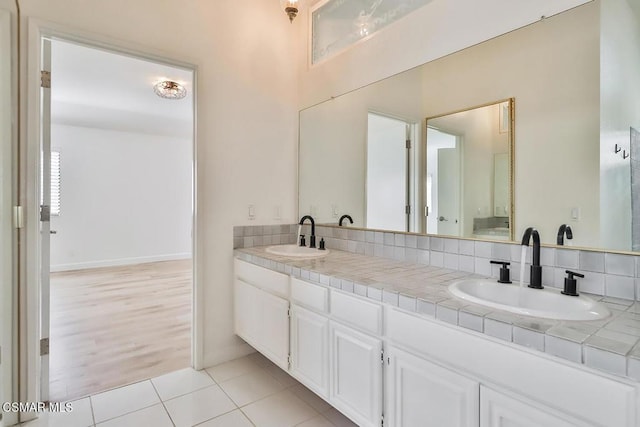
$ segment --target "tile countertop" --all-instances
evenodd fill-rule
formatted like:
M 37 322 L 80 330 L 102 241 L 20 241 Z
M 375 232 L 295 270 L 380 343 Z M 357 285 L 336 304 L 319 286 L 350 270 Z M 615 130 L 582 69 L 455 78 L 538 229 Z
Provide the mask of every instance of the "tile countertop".
M 479 332 L 507 341 L 522 345 L 574 362 L 584 364 L 592 368 L 640 381 L 640 302 L 595 295 L 585 294 L 607 306 L 613 315 L 605 319 L 594 321 L 561 321 L 525 316 L 462 301 L 449 294 L 447 287 L 450 283 L 463 278 L 478 278 L 483 277 L 475 274 L 357 254 L 332 249 L 326 257 L 319 259 L 298 259 L 270 254 L 265 251 L 265 246 L 235 250 L 235 256 L 240 259 L 308 281 L 326 285 Z

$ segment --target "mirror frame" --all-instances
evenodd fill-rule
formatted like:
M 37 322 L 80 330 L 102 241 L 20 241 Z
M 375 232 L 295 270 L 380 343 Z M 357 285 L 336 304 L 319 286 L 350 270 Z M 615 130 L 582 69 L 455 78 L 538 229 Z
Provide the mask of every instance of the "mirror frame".
M 515 97 L 511 97 L 448 112 L 428 117 L 424 119 L 425 127 L 423 152 L 421 158 L 422 165 L 421 173 L 425 175 L 419 179 L 426 188 L 426 181 L 427 147 L 428 143 L 427 136 L 428 122 L 431 120 L 451 115 L 507 102 L 509 103 L 509 138 L 508 142 L 509 150 L 509 195 L 510 199 L 509 214 L 509 242 L 515 241 L 515 193 L 514 189 L 515 185 L 515 138 L 514 134 L 515 130 Z M 477 240 L 486 240 L 483 239 L 452 235 L 427 233 L 426 223 L 427 219 L 423 215 L 422 224 L 424 233 L 409 233 L 438 237 L 459 238 Z M 421 196 L 424 202 L 422 205 L 426 205 L 426 190 L 421 192 Z M 486 238 L 487 241 L 504 242 L 501 240 Z M 395 232 L 397 231 L 384 230 L 388 232 Z

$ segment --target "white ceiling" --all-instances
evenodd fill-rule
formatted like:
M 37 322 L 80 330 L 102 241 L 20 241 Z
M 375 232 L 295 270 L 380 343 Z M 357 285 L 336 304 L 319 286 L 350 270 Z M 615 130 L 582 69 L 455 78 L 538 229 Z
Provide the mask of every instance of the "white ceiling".
M 55 40 L 52 43 L 51 65 L 52 77 L 52 123 L 134 132 L 191 138 L 193 118 L 193 80 L 192 71 L 153 62 L 71 43 Z M 187 96 L 181 100 L 163 99 L 156 95 L 153 90 L 154 83 L 167 79 L 175 81 L 184 85 L 187 90 Z

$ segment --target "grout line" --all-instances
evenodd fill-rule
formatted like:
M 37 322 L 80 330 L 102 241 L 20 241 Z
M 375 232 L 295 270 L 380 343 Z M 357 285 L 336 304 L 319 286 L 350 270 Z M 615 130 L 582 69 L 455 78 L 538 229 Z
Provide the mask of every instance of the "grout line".
M 208 376 L 212 379 L 213 383 L 214 384 L 208 384 L 204 386 L 200 387 L 184 393 L 173 396 L 165 400 L 160 396 L 154 383 L 152 378 L 150 380 L 159 397 L 161 402 L 169 401 L 175 399 L 179 397 L 182 397 L 195 392 L 198 391 L 203 390 L 210 387 L 214 385 L 218 385 L 213 378 L 211 378 L 209 374 Z M 200 371 L 196 371 L 195 369 L 191 368 L 185 368 L 180 370 L 189 369 L 190 369 L 194 372 L 202 372 Z M 179 370 L 177 371 L 173 371 L 176 372 L 181 371 Z M 163 374 L 166 375 L 168 374 Z M 156 378 L 158 377 L 153 377 Z
M 169 412 L 165 405 L 165 403 L 162 399 L 153 381 L 149 380 L 161 403 L 173 426 L 175 427 L 176 425 Z
M 149 408 L 158 404 L 158 402 L 153 403 L 153 404 L 139 408 L 136 409 L 104 420 L 99 421 L 102 423 L 127 415 Z M 130 386 L 136 384 L 140 384 L 149 381 L 154 389 L 155 392 L 155 388 L 149 379 L 146 380 L 140 381 L 136 383 L 131 384 L 127 385 Z M 161 403 L 163 401 L 161 400 L 158 395 L 158 397 Z M 122 386 L 124 387 L 120 387 L 118 388 L 123 388 L 128 386 Z M 94 422 L 95 420 L 95 414 L 94 416 Z M 99 393 L 97 394 L 101 394 L 103 393 Z M 156 393 L 157 395 L 157 390 Z M 107 392 L 102 392 L 105 393 Z
M 95 415 L 93 407 L 93 403 L 91 397 L 92 396 L 88 396 L 91 412 L 92 420 L 93 420 L 93 424 L 94 426 L 97 424 L 95 419 Z
M 219 387 L 222 391 L 236 407 L 237 408 L 233 410 L 239 410 L 243 415 L 251 424 L 252 426 L 256 427 L 256 424 L 251 419 L 242 409 L 231 397 L 222 386 L 218 384 Z M 262 369 L 264 368 L 259 368 Z M 234 377 L 237 378 L 239 377 Z
M 240 409 L 236 406 L 236 408 L 226 412 L 220 414 L 215 416 L 216 417 L 210 418 L 208 419 L 198 423 L 198 424 L 193 425 L 193 427 L 196 427 L 208 422 L 216 419 L 225 415 L 229 414 L 235 411 Z

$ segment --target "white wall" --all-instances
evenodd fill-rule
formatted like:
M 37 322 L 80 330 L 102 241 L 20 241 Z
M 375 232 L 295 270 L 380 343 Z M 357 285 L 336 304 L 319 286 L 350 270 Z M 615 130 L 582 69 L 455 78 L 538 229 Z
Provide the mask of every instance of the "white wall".
M 197 212 L 197 255 L 199 262 L 195 277 L 203 288 L 204 352 L 204 365 L 211 365 L 251 351 L 233 334 L 232 297 L 232 269 L 233 225 L 248 224 L 247 205 L 256 205 L 256 224 L 293 222 L 296 218 L 296 174 L 297 120 L 296 71 L 298 20 L 291 25 L 277 2 L 270 0 L 251 1 L 251 7 L 239 7 L 236 1 L 199 2 L 140 0 L 133 2 L 125 0 L 104 1 L 96 0 L 20 0 L 23 16 L 41 18 L 73 30 L 86 32 L 120 46 L 158 53 L 197 64 Z M 280 206 L 282 215 L 279 221 L 273 219 L 275 206 Z
M 600 149 L 601 225 L 602 247 L 623 250 L 631 250 L 631 224 L 630 159 L 622 159 L 622 151 L 615 153 L 615 144 L 629 152 L 630 126 L 640 127 L 640 50 L 640 22 L 626 0 L 602 0 L 601 5 L 601 48 L 600 112 L 601 120 L 600 131 L 601 145 Z
M 52 150 L 61 152 L 61 216 L 52 216 L 50 228 L 58 233 L 51 236 L 51 270 L 57 271 L 184 258 L 191 257 L 192 199 L 192 143 L 191 139 L 62 125 L 52 125 Z

